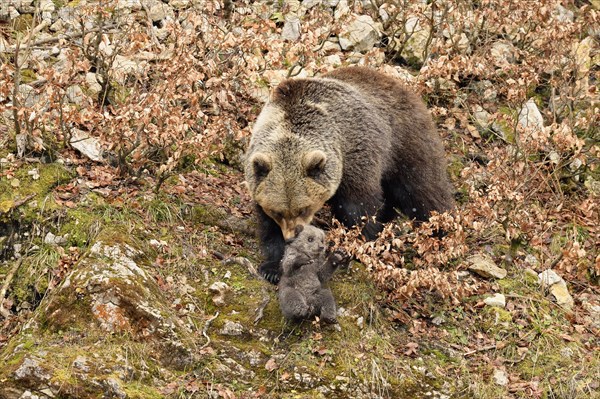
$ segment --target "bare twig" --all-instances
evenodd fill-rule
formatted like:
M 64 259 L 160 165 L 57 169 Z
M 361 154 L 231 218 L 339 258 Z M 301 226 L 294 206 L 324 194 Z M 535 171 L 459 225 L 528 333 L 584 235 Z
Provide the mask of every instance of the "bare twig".
M 497 347 L 495 344 L 491 344 L 493 345 L 490 345 L 475 349 L 467 352 L 462 355 L 465 357 L 467 357 L 477 353 L 494 349 L 498 348 Z
M 263 288 L 262 290 L 263 298 L 260 305 L 259 306 L 256 311 L 257 314 L 254 320 L 255 325 L 263 318 L 264 314 L 264 310 L 270 301 L 270 296 L 264 287 Z
M 5 280 L 0 291 L 0 315 L 4 317 L 4 318 L 8 318 L 11 314 L 9 310 L 4 308 L 4 304 L 6 293 L 10 284 L 13 279 L 15 274 L 22 263 L 23 259 L 24 258 L 20 258 L 13 266 L 8 273 L 5 278 Z
M 261 278 L 251 261 L 244 257 L 232 257 L 222 261 L 222 264 L 225 265 L 234 264 L 238 264 L 247 268 L 251 275 L 255 276 L 253 277 Z
M 41 39 L 37 41 L 31 43 L 26 47 L 34 47 L 52 43 L 58 42 L 62 40 L 70 40 L 80 38 L 85 34 L 98 32 L 109 29 L 113 29 L 117 27 L 116 23 L 115 25 L 111 25 L 87 30 L 84 32 L 78 32 L 70 34 L 64 34 L 52 37 Z M 10 46 L 0 51 L 0 53 L 11 53 L 15 52 L 20 43 L 15 44 L 17 45 Z M 113 32 L 108 33 L 117 33 L 118 31 Z
M 202 349 L 208 346 L 211 342 L 210 338 L 207 333 L 208 329 L 213 321 L 219 316 L 219 312 L 217 311 L 214 316 L 213 316 L 207 320 L 203 328 L 202 332 L 203 336 L 207 339 L 206 343 L 199 348 Z

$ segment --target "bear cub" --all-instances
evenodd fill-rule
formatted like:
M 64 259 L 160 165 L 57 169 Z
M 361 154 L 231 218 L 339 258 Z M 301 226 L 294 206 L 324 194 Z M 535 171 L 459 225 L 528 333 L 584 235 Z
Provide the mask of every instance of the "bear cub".
M 340 265 L 349 261 L 348 256 L 337 250 L 326 257 L 325 234 L 322 230 L 311 225 L 298 225 L 295 230 L 296 235 L 287 245 L 281 262 L 282 274 L 279 284 L 279 298 L 281 310 L 285 318 L 292 321 L 299 321 L 317 316 L 322 320 L 329 323 L 336 323 L 336 307 L 333 295 L 327 284 L 336 269 Z

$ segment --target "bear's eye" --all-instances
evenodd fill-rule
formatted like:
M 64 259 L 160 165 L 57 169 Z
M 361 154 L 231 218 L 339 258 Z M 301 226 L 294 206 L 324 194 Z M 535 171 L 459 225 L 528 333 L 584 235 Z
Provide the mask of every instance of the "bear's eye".
M 308 238 L 308 242 L 312 243 L 314 241 L 314 237 L 313 236 L 309 236 Z
M 298 217 L 305 218 L 308 216 L 310 210 L 309 207 L 303 207 L 305 208 L 301 208 L 298 212 Z

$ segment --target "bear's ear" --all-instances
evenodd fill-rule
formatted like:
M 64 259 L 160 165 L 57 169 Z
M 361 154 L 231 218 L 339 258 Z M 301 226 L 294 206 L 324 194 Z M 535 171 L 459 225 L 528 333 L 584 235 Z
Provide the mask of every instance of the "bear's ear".
M 322 151 L 318 150 L 314 150 L 306 154 L 303 161 L 306 172 L 308 177 L 315 178 L 317 177 L 324 171 L 327 159 L 326 154 Z
M 295 236 L 296 237 L 300 236 L 299 235 L 303 230 L 304 229 L 304 225 L 297 225 L 294 230 Z
M 263 153 L 257 153 L 252 156 L 251 161 L 252 166 L 254 174 L 257 180 L 261 180 L 268 175 L 272 168 L 272 163 L 270 158 L 267 154 Z

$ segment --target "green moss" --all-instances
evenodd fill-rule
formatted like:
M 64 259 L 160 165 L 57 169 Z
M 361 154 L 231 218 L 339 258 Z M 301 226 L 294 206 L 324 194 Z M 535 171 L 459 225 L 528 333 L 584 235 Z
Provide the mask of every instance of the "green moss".
M 12 20 L 13 26 L 13 30 L 16 32 L 21 32 L 19 33 L 25 32 L 32 28 L 33 26 L 33 16 L 30 14 L 21 14 Z
M 21 72 L 21 83 L 22 83 L 26 84 L 31 82 L 37 80 L 37 76 L 33 70 L 29 69 L 22 69 Z
M 159 391 L 145 384 L 138 381 L 134 381 L 126 384 L 123 387 L 124 392 L 126 393 L 128 398 L 133 399 L 151 399 L 162 398 L 163 396 Z

